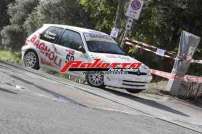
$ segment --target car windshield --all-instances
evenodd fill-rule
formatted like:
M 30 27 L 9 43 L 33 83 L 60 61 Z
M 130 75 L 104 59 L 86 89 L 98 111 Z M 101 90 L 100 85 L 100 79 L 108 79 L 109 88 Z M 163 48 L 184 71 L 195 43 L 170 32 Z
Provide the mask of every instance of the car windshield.
M 125 55 L 125 52 L 119 47 L 117 43 L 113 42 L 101 41 L 87 41 L 87 45 L 90 52 L 103 53 L 116 54 Z

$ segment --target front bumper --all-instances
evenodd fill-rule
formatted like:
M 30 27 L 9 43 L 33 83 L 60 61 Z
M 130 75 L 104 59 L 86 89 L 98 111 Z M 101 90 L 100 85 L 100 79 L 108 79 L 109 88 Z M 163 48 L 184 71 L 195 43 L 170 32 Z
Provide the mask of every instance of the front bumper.
M 120 88 L 129 89 L 140 90 L 144 90 L 148 89 L 148 85 L 151 81 L 152 80 L 152 76 L 150 75 L 141 75 L 125 74 L 108 74 L 104 76 L 104 82 L 106 86 L 108 86 Z

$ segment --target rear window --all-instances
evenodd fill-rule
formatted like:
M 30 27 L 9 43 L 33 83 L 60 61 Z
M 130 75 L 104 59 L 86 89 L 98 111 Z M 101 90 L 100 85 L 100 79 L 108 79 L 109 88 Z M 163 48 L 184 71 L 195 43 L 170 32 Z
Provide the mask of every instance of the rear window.
M 63 31 L 63 28 L 61 28 L 50 26 L 52 27 L 50 27 L 41 35 L 41 39 L 47 41 L 47 42 L 56 43 Z

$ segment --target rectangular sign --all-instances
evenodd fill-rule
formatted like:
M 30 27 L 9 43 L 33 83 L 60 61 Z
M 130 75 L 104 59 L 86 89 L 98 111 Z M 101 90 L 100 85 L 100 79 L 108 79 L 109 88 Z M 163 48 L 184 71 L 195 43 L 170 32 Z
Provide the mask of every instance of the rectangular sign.
M 119 29 L 114 27 L 111 32 L 110 36 L 114 38 L 117 38 L 119 34 Z
M 165 55 L 166 50 L 160 49 L 158 48 L 156 52 L 157 55 L 164 57 Z

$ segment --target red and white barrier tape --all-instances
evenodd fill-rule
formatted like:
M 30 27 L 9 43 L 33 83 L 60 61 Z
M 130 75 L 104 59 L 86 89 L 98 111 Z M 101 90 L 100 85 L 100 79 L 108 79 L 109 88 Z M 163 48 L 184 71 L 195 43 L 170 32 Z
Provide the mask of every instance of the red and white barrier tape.
M 192 82 L 201 84 L 202 82 L 202 77 L 187 75 L 186 75 L 183 77 L 177 76 L 174 74 L 172 74 L 170 73 L 157 70 L 151 69 L 151 73 L 154 75 L 158 76 L 171 80 L 178 80 L 188 82 Z
M 146 48 L 139 46 L 134 46 L 137 48 L 141 48 L 141 49 L 146 51 L 149 52 L 153 53 L 157 55 L 156 52 L 153 51 L 147 48 Z M 163 55 L 165 56 L 160 56 L 163 57 L 171 59 L 175 59 L 174 58 L 168 55 Z
M 149 52 L 153 53 L 153 54 L 157 55 L 156 51 L 158 50 L 156 49 L 160 49 L 154 46 L 149 45 L 142 42 L 136 41 L 135 40 L 131 41 L 127 39 L 125 43 L 128 45 L 138 48 L 142 48 L 141 49 L 146 51 Z M 175 60 L 176 59 L 175 56 L 176 58 L 175 54 L 172 53 L 174 52 L 169 52 L 165 50 L 166 53 L 169 53 L 164 55 L 165 56 L 159 55 L 159 56 Z M 190 59 L 191 63 L 202 64 L 202 60 L 191 60 Z M 155 52 L 154 50 L 155 48 Z M 137 44 L 134 44 L 135 43 Z
M 146 51 L 151 52 L 155 54 L 157 54 L 157 50 L 161 48 L 158 48 L 154 46 L 141 42 L 134 40 L 130 41 L 132 40 L 126 39 L 126 43 L 125 41 L 126 44 L 131 46 L 140 48 Z M 177 56 L 175 56 L 176 54 L 177 53 L 166 51 L 165 49 L 165 55 L 161 57 L 163 57 L 175 59 L 173 58 Z
M 192 60 L 191 62 L 193 63 L 202 64 L 202 60 Z

